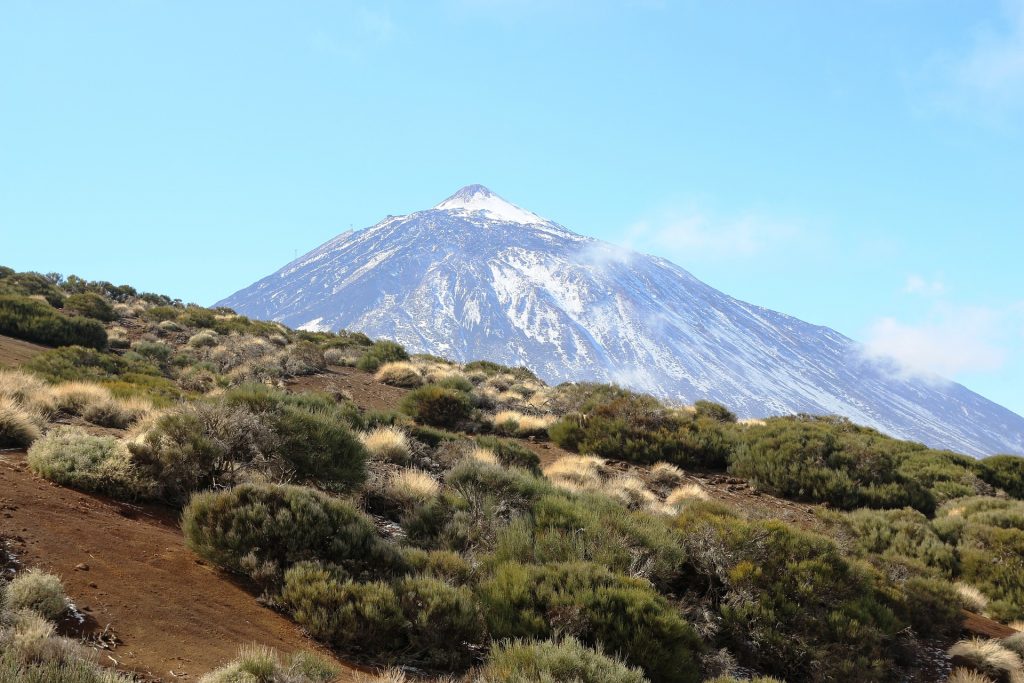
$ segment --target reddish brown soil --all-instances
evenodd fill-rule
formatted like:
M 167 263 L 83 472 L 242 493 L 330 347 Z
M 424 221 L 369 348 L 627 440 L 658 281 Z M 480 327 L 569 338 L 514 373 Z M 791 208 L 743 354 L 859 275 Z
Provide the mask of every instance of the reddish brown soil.
M 19 365 L 27 361 L 40 352 L 47 350 L 47 347 L 42 346 L 21 340 L 1 335 L 0 336 L 0 366 L 6 366 L 11 367 Z
M 184 545 L 174 512 L 156 507 L 134 507 L 61 487 L 33 476 L 25 465 L 23 452 L 0 452 L 0 537 L 6 537 L 21 564 L 41 567 L 60 575 L 70 598 L 87 617 L 84 634 L 102 632 L 108 625 L 121 642 L 113 651 L 101 653 L 101 660 L 108 654 L 123 669 L 135 671 L 155 681 L 197 680 L 200 675 L 234 658 L 242 645 L 263 643 L 286 653 L 300 649 L 321 650 L 282 615 L 261 606 L 248 591 L 227 576 L 202 563 Z M 354 680 L 353 670 L 348 668 L 342 680 Z
M 317 375 L 300 377 L 287 381 L 287 387 L 293 391 L 313 391 L 329 393 L 336 393 L 347 396 L 360 408 L 364 410 L 391 411 L 396 409 L 408 390 L 387 385 L 376 381 L 370 373 L 350 367 L 331 366 L 327 372 Z

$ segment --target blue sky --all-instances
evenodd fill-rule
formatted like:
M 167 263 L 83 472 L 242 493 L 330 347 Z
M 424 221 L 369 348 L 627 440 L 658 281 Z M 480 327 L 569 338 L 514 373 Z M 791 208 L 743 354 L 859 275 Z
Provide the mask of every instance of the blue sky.
M 484 183 L 506 198 L 580 232 L 667 257 L 725 292 L 838 330 L 904 362 L 909 372 L 940 372 L 1024 414 L 1024 2 L 925 0 L 690 2 L 626 0 L 477 0 L 246 2 L 5 0 L 0 6 L 0 263 L 20 269 L 73 272 L 211 304 L 339 232 L 433 205 L 466 183 Z

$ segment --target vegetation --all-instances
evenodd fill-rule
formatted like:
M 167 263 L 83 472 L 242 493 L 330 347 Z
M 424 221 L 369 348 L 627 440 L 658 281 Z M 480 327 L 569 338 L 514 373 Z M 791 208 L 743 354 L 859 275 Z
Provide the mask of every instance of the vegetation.
M 727 408 L 709 401 L 678 408 L 612 385 L 584 383 L 548 387 L 527 370 L 481 361 L 462 365 L 353 333 L 302 332 L 105 283 L 0 270 L 0 292 L 62 321 L 78 319 L 102 328 L 109 344 L 61 346 L 39 354 L 17 371 L 0 371 L 0 447 L 28 446 L 31 470 L 57 483 L 124 499 L 157 499 L 183 508 L 182 525 L 188 545 L 207 561 L 251 580 L 267 602 L 348 658 L 422 668 L 484 682 L 734 681 L 718 674 L 740 671 L 758 681 L 879 681 L 913 679 L 927 643 L 951 647 L 958 636 L 960 606 L 1003 620 L 1024 618 L 1024 459 L 1001 455 L 981 460 L 893 439 L 838 418 L 798 416 L 740 423 Z M 50 614 L 65 607 L 48 579 L 29 589 L 26 573 L 21 588 L 1 589 L 0 680 L 98 681 L 96 670 L 40 616 L 11 608 L 32 602 Z M 329 667 L 307 655 L 285 657 L 254 647 L 203 680 L 311 683 L 329 678 Z M 383 382 L 411 389 L 395 413 L 356 408 L 332 375 L 296 383 L 288 378 L 322 372 L 328 363 L 360 366 Z M 959 676 L 1005 677 L 977 642 L 957 649 Z M 750 515 L 717 502 L 723 486 L 756 509 Z M 10 644 L 18 640 L 60 655 L 32 659 Z M 815 533 L 767 516 L 796 512 Z M 1020 641 L 1007 638 L 998 652 L 1020 653 Z M 314 384 L 334 393 L 303 391 Z M 799 508 L 770 496 L 804 502 Z
M 51 346 L 69 346 L 74 345 L 102 349 L 107 345 L 107 335 L 101 322 L 87 318 L 62 315 L 46 303 L 20 296 L 0 296 L 0 334 L 6 335 Z

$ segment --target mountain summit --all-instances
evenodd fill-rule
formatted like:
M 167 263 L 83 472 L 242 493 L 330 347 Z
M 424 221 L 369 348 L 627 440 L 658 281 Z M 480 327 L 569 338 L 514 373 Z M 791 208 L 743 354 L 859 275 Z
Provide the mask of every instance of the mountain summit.
M 576 233 L 510 203 L 481 185 L 468 185 L 431 209 L 388 218 L 369 228 L 344 233 L 266 277 L 218 303 L 250 316 L 317 330 L 351 329 L 399 341 L 412 351 L 437 354 L 458 360 L 484 359 L 530 367 L 548 382 L 590 379 L 615 382 L 676 401 L 713 400 L 726 404 L 742 418 L 801 412 L 839 414 L 899 437 L 977 455 L 999 452 L 1024 453 L 1024 419 L 958 384 L 911 378 L 884 363 L 866 357 L 860 345 L 835 331 L 728 297 L 665 259 L 635 253 Z
M 508 202 L 482 185 L 474 184 L 462 188 L 457 192 L 433 208 L 437 210 L 454 211 L 463 211 L 471 213 L 481 212 L 486 218 L 513 223 L 529 224 L 548 223 L 545 219 Z

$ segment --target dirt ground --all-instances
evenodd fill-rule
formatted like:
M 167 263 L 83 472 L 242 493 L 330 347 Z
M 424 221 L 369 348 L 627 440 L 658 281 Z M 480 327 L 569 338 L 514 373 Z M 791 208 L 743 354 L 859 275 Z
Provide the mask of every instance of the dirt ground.
M 321 374 L 294 378 L 285 382 L 290 391 L 314 391 L 340 394 L 349 398 L 359 407 L 364 410 L 390 411 L 396 410 L 403 397 L 408 393 L 407 389 L 394 387 L 375 381 L 372 374 L 350 367 L 330 366 L 327 372 Z
M 286 618 L 260 605 L 247 590 L 222 573 L 204 564 L 185 547 L 174 513 L 163 508 L 130 506 L 58 486 L 34 476 L 27 468 L 23 451 L 0 452 L 0 534 L 22 565 L 42 567 L 60 576 L 71 599 L 86 618 L 82 635 L 95 636 L 108 627 L 120 642 L 112 651 L 100 651 L 100 659 L 157 681 L 195 681 L 204 673 L 233 659 L 241 646 L 253 643 L 266 644 L 286 653 L 301 649 L 323 651 Z M 342 681 L 355 681 L 354 669 L 347 669 Z

